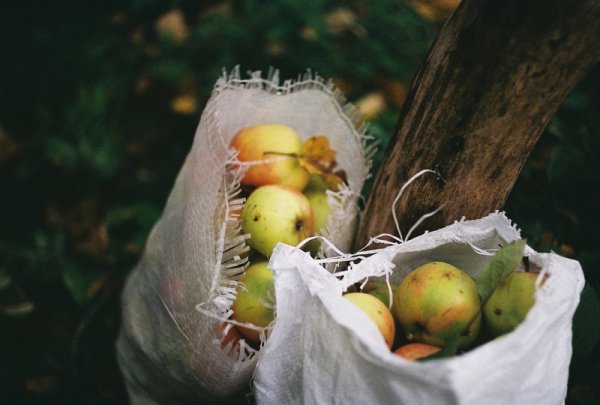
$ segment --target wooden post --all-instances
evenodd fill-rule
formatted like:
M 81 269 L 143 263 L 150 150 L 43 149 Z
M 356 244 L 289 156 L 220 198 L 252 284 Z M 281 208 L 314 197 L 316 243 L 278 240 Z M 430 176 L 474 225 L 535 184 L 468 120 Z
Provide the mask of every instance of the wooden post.
M 415 77 L 392 139 L 361 218 L 354 247 L 359 249 L 373 236 L 384 232 L 396 234 L 396 228 L 392 216 L 392 203 L 403 184 L 413 175 L 424 168 L 438 171 L 444 181 L 431 174 L 423 176 L 410 185 L 396 206 L 401 231 L 405 233 L 422 215 L 443 205 L 442 209 L 423 223 L 413 235 L 445 226 L 463 217 L 474 220 L 502 207 L 523 165 L 544 128 L 563 100 L 588 71 L 600 58 L 600 0 L 465 0 L 442 28 L 423 65 Z

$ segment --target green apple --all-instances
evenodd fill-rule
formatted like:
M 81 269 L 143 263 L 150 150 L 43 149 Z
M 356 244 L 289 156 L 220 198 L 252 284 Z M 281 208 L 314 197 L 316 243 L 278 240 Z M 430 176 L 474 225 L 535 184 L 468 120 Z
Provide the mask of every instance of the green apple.
M 260 124 L 241 129 L 232 139 L 231 146 L 238 151 L 238 160 L 242 162 L 257 162 L 250 167 L 240 182 L 244 186 L 259 186 L 271 184 L 284 184 L 299 190 L 304 190 L 309 180 L 309 174 L 300 163 L 297 157 L 303 153 L 303 142 L 299 135 L 291 128 L 285 125 L 277 124 Z
M 266 185 L 255 189 L 249 196 L 243 207 L 241 218 L 241 225 L 244 233 L 250 234 L 249 245 L 254 249 L 266 257 L 270 256 L 276 244 L 282 242 L 294 246 L 304 239 L 313 235 L 314 223 L 313 213 L 309 201 L 299 190 L 283 185 Z
M 362 288 L 362 292 L 372 295 L 382 301 L 385 305 L 389 307 L 390 303 L 390 286 L 393 293 L 398 286 L 391 283 L 389 288 L 386 281 L 378 280 L 369 280 Z
M 375 324 L 381 333 L 388 347 L 392 347 L 395 335 L 395 325 L 392 313 L 380 300 L 369 294 L 360 292 L 353 292 L 343 295 L 344 298 L 352 303 L 367 314 L 367 315 Z
M 314 218 L 314 233 L 317 235 L 322 235 L 326 228 L 328 219 L 331 209 L 327 201 L 327 194 L 323 191 L 305 191 L 304 193 L 310 204 Z M 316 239 L 307 243 L 307 250 L 311 251 L 314 255 L 318 252 L 321 242 L 320 240 Z
M 408 341 L 425 343 L 441 347 L 445 345 L 445 340 L 456 333 L 460 333 L 459 347 L 464 348 L 471 344 L 477 337 L 480 329 L 481 319 L 481 304 L 475 282 L 469 275 L 452 265 L 444 262 L 430 262 L 411 271 L 403 280 L 394 293 L 393 311 Z
M 268 262 L 263 261 L 253 264 L 248 267 L 245 272 L 242 280 L 243 284 L 237 290 L 237 295 L 232 307 L 233 313 L 233 318 L 239 322 L 251 323 L 260 327 L 266 327 L 274 318 L 274 293 L 273 274 L 272 270 L 267 267 Z M 255 342 L 259 341 L 259 334 L 256 330 L 237 325 L 237 328 L 241 334 L 249 340 Z
M 513 272 L 500 282 L 484 306 L 483 309 L 484 320 L 488 328 L 493 335 L 497 336 L 511 332 L 522 322 L 533 305 L 535 300 L 535 284 L 539 273 L 535 272 Z

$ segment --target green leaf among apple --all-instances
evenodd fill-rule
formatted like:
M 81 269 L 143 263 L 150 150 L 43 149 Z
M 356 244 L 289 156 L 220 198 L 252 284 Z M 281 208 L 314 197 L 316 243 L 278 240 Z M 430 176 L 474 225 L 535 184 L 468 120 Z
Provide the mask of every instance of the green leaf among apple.
M 501 247 L 492 257 L 479 275 L 476 282 L 481 300 L 485 303 L 499 283 L 519 266 L 523 257 L 526 244 L 526 240 L 516 240 Z

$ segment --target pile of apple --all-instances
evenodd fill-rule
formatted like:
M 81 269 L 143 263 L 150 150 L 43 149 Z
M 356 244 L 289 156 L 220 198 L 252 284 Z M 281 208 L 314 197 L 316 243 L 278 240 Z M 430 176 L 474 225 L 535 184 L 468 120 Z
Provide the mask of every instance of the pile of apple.
M 278 242 L 295 245 L 307 238 L 322 232 L 330 212 L 326 191 L 335 188 L 342 180 L 334 171 L 335 155 L 324 136 L 313 137 L 304 142 L 292 128 L 279 124 L 261 124 L 241 129 L 232 139 L 231 146 L 237 151 L 239 164 L 249 165 L 240 183 L 246 200 L 239 216 L 243 233 L 250 235 L 248 242 L 250 248 L 249 261 L 232 307 L 232 319 L 236 321 L 236 326 L 224 326 L 227 332 L 221 342 L 222 348 L 233 342 L 231 351 L 243 336 L 249 344 L 260 344 L 261 331 L 273 321 L 275 304 L 273 273 L 268 267 L 268 260 Z M 414 269 L 396 286 L 380 281 L 369 281 L 362 288 L 358 285 L 342 296 L 367 314 L 366 320 L 375 323 L 387 345 L 394 354 L 412 360 L 439 355 L 448 356 L 511 331 L 522 322 L 533 304 L 538 272 L 513 268 L 501 269 L 502 277 L 491 286 L 483 296 L 474 279 L 464 271 L 448 263 L 433 260 Z M 305 245 L 305 249 L 314 254 L 320 249 L 318 239 Z M 240 324 L 253 324 L 256 328 L 245 327 Z M 522 260 L 519 254 L 513 264 Z
M 325 228 L 330 211 L 326 191 L 335 188 L 335 180 L 341 178 L 333 172 L 335 164 L 335 152 L 330 149 L 328 139 L 322 135 L 310 138 L 305 143 L 291 127 L 280 124 L 260 124 L 240 129 L 231 141 L 231 147 L 237 151 L 239 164 L 248 166 L 240 182 L 246 200 L 239 215 L 243 234 L 249 234 L 248 244 L 251 249 L 249 256 L 250 265 L 246 270 L 232 308 L 234 320 L 240 323 L 250 323 L 260 328 L 267 327 L 274 317 L 274 292 L 272 271 L 266 266 L 276 244 L 281 242 L 294 246 L 305 239 L 322 233 Z M 251 343 L 258 343 L 260 339 L 258 330 L 239 326 L 230 328 L 221 343 L 223 347 L 231 341 L 236 342 L 242 336 Z M 318 252 L 321 243 L 317 240 L 311 240 L 303 248 L 314 254 Z M 234 165 L 232 169 L 240 168 Z
M 361 291 L 345 293 L 344 297 L 364 311 L 377 326 L 389 348 L 397 355 L 409 360 L 425 358 L 441 351 L 453 336 L 459 339 L 454 343 L 459 351 L 464 351 L 478 343 L 483 343 L 498 336 L 511 332 L 523 321 L 534 302 L 535 285 L 539 272 L 516 270 L 500 281 L 486 301 L 482 302 L 474 279 L 465 272 L 448 263 L 436 261 L 427 263 L 416 268 L 406 275 L 399 285 L 389 285 L 382 281 L 368 281 Z M 390 302 L 390 289 L 394 300 Z

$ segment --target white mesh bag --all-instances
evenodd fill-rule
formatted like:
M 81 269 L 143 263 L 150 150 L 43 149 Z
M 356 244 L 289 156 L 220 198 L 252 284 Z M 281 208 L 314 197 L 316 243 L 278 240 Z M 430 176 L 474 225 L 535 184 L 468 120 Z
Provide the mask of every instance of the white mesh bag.
M 277 71 L 273 71 L 264 79 L 259 71 L 242 80 L 238 70 L 219 79 L 201 117 L 191 149 L 180 171 L 162 214 L 149 236 L 142 258 L 129 277 L 122 295 L 122 325 L 117 344 L 119 362 L 132 403 L 153 403 L 202 402 L 231 396 L 248 388 L 258 358 L 257 351 L 242 343 L 240 349 L 221 348 L 220 341 L 227 330 L 222 328 L 223 322 L 229 315 L 238 281 L 248 263 L 238 255 L 247 249 L 246 237 L 242 235 L 238 220 L 229 213 L 241 206 L 239 179 L 242 173 L 232 173 L 227 167 L 235 161 L 235 154 L 229 147 L 230 140 L 240 128 L 261 123 L 279 123 L 289 125 L 304 139 L 316 135 L 326 135 L 337 154 L 338 167 L 346 171 L 348 184 L 337 192 L 328 192 L 328 200 L 332 209 L 324 235 L 344 250 L 350 248 L 358 212 L 358 198 L 370 168 L 367 135 L 358 110 L 346 102 L 332 84 L 310 74 L 279 84 Z
M 502 244 L 519 238 L 519 233 L 502 213 L 494 213 L 482 219 L 459 222 L 404 242 L 381 249 L 337 277 L 323 269 L 320 263 L 299 250 L 283 244 L 278 244 L 269 264 L 275 273 L 276 310 L 277 316 L 268 339 L 261 353 L 254 380 L 255 397 L 260 404 L 432 404 L 559 404 L 565 401 L 571 352 L 572 320 L 584 282 L 582 270 L 578 262 L 553 254 L 537 253 L 527 246 L 526 253 L 530 260 L 550 276 L 536 292 L 536 301 L 525 320 L 512 332 L 457 356 L 425 362 L 411 362 L 392 354 L 374 325 L 356 321 L 367 316 L 341 296 L 347 287 L 367 277 L 389 277 L 391 281 L 398 282 L 414 267 L 433 260 L 448 261 L 476 277 L 490 257 L 482 253 L 492 251 Z

